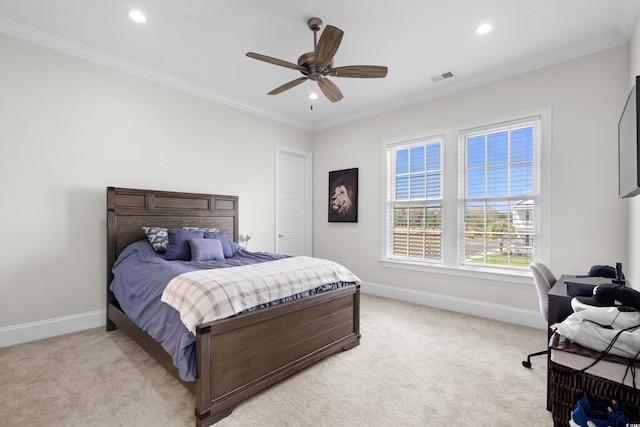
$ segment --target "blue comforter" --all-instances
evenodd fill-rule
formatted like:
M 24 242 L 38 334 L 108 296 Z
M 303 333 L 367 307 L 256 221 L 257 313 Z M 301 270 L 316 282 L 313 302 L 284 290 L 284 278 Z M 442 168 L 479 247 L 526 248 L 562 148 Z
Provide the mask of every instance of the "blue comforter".
M 165 260 L 162 253 L 155 252 L 147 240 L 141 240 L 130 245 L 120 254 L 113 267 L 114 279 L 110 286 L 122 309 L 129 318 L 158 342 L 173 357 L 173 363 L 178 369 L 181 378 L 186 381 L 194 381 L 196 377 L 195 354 L 195 337 L 181 322 L 178 311 L 161 301 L 162 291 L 175 276 L 191 271 L 203 269 L 220 268 L 258 263 L 284 258 L 284 255 L 261 252 L 250 252 L 231 241 L 235 256 L 223 260 L 202 262 Z

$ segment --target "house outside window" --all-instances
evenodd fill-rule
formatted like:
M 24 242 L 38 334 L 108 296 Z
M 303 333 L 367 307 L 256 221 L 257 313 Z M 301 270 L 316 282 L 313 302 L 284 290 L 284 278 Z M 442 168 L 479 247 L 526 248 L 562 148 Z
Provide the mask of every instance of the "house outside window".
M 530 262 L 547 261 L 548 235 L 542 232 L 548 222 L 548 160 L 543 160 L 543 153 L 548 154 L 550 127 L 550 108 L 545 108 L 469 124 L 459 125 L 433 132 L 383 142 L 385 190 L 382 263 L 389 267 L 433 270 L 447 273 L 468 275 L 464 272 L 525 276 Z

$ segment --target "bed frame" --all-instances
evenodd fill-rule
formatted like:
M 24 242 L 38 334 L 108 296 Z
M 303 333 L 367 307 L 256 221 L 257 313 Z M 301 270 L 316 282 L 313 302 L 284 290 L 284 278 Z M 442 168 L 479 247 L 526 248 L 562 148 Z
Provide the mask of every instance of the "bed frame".
M 108 187 L 107 192 L 107 330 L 120 329 L 140 345 L 195 396 L 195 421 L 197 426 L 208 426 L 229 415 L 240 402 L 279 381 L 332 354 L 355 347 L 359 344 L 359 285 L 349 285 L 338 289 L 228 318 L 198 325 L 196 329 L 196 355 L 197 379 L 193 382 L 182 381 L 168 353 L 145 332 L 132 322 L 120 308 L 115 296 L 108 289 L 113 277 L 111 269 L 120 252 L 130 243 L 146 238 L 141 226 L 180 227 L 188 226 L 214 227 L 224 231 L 231 240 L 238 241 L 238 197 L 217 195 L 143 190 Z

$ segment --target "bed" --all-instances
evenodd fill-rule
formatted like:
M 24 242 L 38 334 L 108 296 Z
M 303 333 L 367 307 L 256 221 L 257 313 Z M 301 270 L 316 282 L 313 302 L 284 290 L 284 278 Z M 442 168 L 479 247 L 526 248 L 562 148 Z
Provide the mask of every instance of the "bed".
M 162 346 L 125 314 L 118 300 L 109 287 L 114 279 L 112 269 L 119 255 L 132 244 L 147 239 L 142 227 L 151 226 L 170 228 L 198 227 L 219 229 L 232 241 L 238 241 L 238 196 L 231 196 L 145 190 L 107 187 L 107 331 L 119 329 L 132 338 L 193 394 L 195 399 L 195 425 L 208 426 L 229 415 L 240 402 L 318 361 L 330 355 L 359 345 L 359 283 L 346 283 L 335 289 L 225 318 L 199 324 L 195 328 L 195 367 L 197 374 L 193 382 L 183 379 L 171 356 Z

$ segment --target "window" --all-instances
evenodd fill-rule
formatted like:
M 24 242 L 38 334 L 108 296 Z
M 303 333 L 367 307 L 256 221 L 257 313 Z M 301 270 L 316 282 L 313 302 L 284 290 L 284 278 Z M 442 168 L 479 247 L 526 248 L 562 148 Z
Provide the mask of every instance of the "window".
M 403 258 L 425 260 L 441 260 L 442 246 L 442 138 L 390 147 L 388 159 L 393 178 L 393 185 L 389 187 L 389 229 L 390 256 Z
M 463 213 L 459 260 L 461 264 L 500 267 L 528 268 L 529 263 L 534 262 L 535 239 L 538 198 L 534 191 L 539 174 L 535 162 L 538 157 L 540 119 L 535 119 L 513 122 L 484 129 L 469 130 L 461 133 L 461 151 L 464 155 L 460 190 Z
M 445 269 L 449 272 L 468 272 L 525 275 L 531 262 L 546 260 L 548 237 L 541 232 L 548 217 L 547 191 L 548 183 L 542 158 L 543 146 L 548 144 L 549 108 L 473 124 L 456 126 L 431 133 L 384 142 L 383 151 L 385 169 L 384 240 L 382 259 L 384 265 L 403 268 Z

